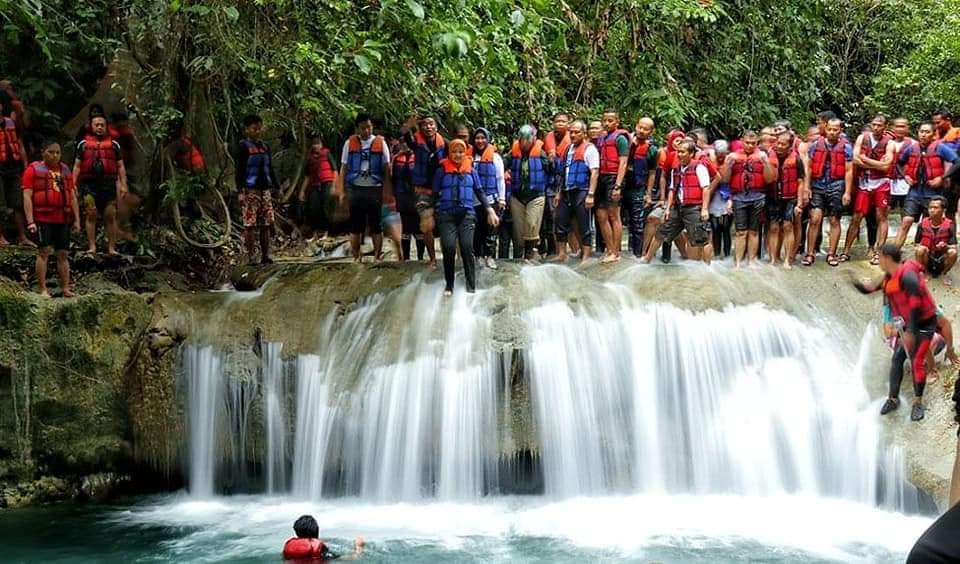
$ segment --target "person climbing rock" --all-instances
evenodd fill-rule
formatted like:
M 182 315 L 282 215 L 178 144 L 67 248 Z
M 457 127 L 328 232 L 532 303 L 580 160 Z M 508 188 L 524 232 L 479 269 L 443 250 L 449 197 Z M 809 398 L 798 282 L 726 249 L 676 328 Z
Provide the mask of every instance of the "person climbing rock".
M 886 242 L 888 231 L 888 216 L 890 192 L 890 170 L 893 163 L 895 148 L 892 138 L 887 132 L 887 119 L 883 114 L 879 114 L 872 119 L 869 129 L 859 136 L 854 145 L 852 162 L 859 172 L 858 189 L 854 198 L 853 215 L 848 226 L 843 251 L 839 257 L 841 261 L 849 261 L 852 245 L 859 238 L 861 221 L 872 213 L 876 213 L 877 225 L 877 235 L 875 245 L 870 251 L 870 264 L 877 265 L 879 261 L 878 250 Z
M 332 552 L 326 544 L 319 537 L 319 525 L 313 516 L 303 515 L 296 520 L 293 527 L 296 536 L 289 539 L 284 543 L 282 554 L 285 561 L 314 561 L 343 560 L 357 560 L 362 556 L 366 541 L 361 537 L 357 537 L 354 542 L 354 553 L 347 555 L 342 555 Z
M 795 148 L 795 138 L 792 132 L 786 131 L 777 136 L 774 148 L 776 159 L 776 180 L 767 196 L 766 207 L 766 217 L 768 225 L 767 245 L 770 264 L 776 266 L 782 244 L 784 269 L 791 269 L 797 250 L 797 237 L 799 230 L 801 213 L 806 204 L 806 192 L 800 188 L 804 186 L 805 172 L 805 165 L 799 153 Z
M 573 220 L 579 225 L 581 255 L 579 264 L 584 264 L 590 259 L 593 242 L 593 230 L 590 211 L 593 206 L 599 173 L 599 153 L 596 147 L 586 139 L 586 124 L 578 119 L 569 126 L 571 142 L 561 160 L 560 172 L 563 182 L 562 188 L 555 196 L 556 217 L 557 221 L 558 261 L 563 263 L 567 258 L 567 248 Z
M 895 320 L 899 318 L 901 336 L 900 343 L 893 355 L 889 377 L 889 394 L 881 409 L 881 415 L 885 415 L 899 408 L 899 394 L 903 373 L 903 363 L 909 359 L 912 367 L 915 395 L 911 415 L 913 422 L 924 419 L 923 395 L 926 382 L 926 354 L 938 325 L 936 303 L 926 284 L 922 272 L 922 264 L 911 259 L 901 264 L 901 250 L 889 242 L 880 249 L 880 266 L 886 276 L 880 281 L 871 285 L 855 280 L 854 287 L 862 293 L 867 294 L 882 290 L 890 309 L 891 317 Z
M 748 130 L 740 137 L 744 148 L 732 152 L 726 157 L 721 181 L 730 184 L 731 199 L 728 205 L 734 216 L 735 231 L 734 244 L 734 265 L 739 268 L 745 263 L 750 264 L 758 258 L 760 241 L 759 236 L 761 220 L 765 205 L 766 193 L 766 186 L 776 181 L 777 165 L 772 162 L 767 151 L 759 148 L 759 136 L 753 131 Z
M 701 258 L 706 264 L 710 264 L 713 252 L 710 234 L 709 207 L 712 180 L 707 166 L 695 159 L 697 149 L 695 143 L 687 139 L 679 144 L 676 155 L 677 161 L 671 172 L 666 205 L 664 212 L 664 221 L 659 228 L 654 242 L 641 262 L 647 263 L 651 262 L 658 247 L 664 242 L 671 243 L 682 231 L 687 230 L 690 246 L 701 249 Z
M 304 206 L 304 225 L 308 241 L 315 243 L 326 236 L 331 226 L 331 222 L 327 215 L 328 200 L 333 197 L 333 189 L 338 177 L 338 167 L 331 151 L 324 144 L 319 138 L 312 143 L 309 156 L 305 164 L 304 177 L 298 197 Z
M 361 247 L 365 233 L 368 229 L 374 244 L 374 256 L 376 260 L 381 260 L 383 236 L 382 217 L 382 205 L 395 206 L 391 183 L 390 151 L 383 137 L 374 134 L 371 115 L 360 113 L 355 120 L 356 133 L 345 141 L 341 155 L 341 167 L 337 192 L 338 198 L 348 197 L 350 212 L 351 249 L 354 263 L 361 263 Z
M 412 182 L 417 195 L 416 206 L 420 220 L 420 228 L 429 258 L 429 267 L 433 270 L 437 265 L 434 235 L 435 223 L 434 197 L 432 187 L 432 180 L 439 167 L 439 162 L 446 157 L 446 146 L 443 137 L 438 133 L 436 120 L 430 115 L 420 117 L 418 124 L 418 132 L 408 132 L 407 144 L 414 150 L 414 166 L 412 174 Z
M 71 225 L 75 233 L 80 231 L 80 211 L 73 174 L 68 166 L 61 161 L 61 146 L 52 140 L 43 144 L 42 161 L 36 161 L 27 166 L 22 181 L 26 227 L 36 241 L 38 252 L 36 263 L 36 272 L 39 294 L 46 299 L 50 297 L 46 284 L 47 266 L 51 250 L 55 253 L 62 297 L 73 297 L 68 256 Z
M 826 124 L 821 136 L 809 143 L 808 155 L 809 171 L 806 182 L 810 196 L 811 213 L 806 239 L 806 254 L 803 260 L 803 266 L 811 266 L 815 260 L 813 252 L 817 247 L 817 239 L 821 231 L 822 222 L 825 214 L 829 219 L 830 225 L 828 254 L 825 261 L 831 266 L 838 266 L 841 261 L 836 255 L 841 233 L 840 219 L 845 205 L 849 205 L 852 196 L 853 176 L 853 150 L 846 138 L 841 136 L 843 123 L 838 118 L 832 118 Z
M 631 141 L 629 132 L 621 128 L 619 112 L 612 109 L 604 110 L 602 122 L 604 131 L 597 146 L 600 154 L 600 175 L 595 200 L 598 229 L 604 241 L 606 252 L 600 263 L 611 263 L 621 260 L 622 226 L 620 208 L 626 179 Z
M 903 143 L 897 163 L 902 167 L 904 179 L 910 187 L 905 200 L 903 216 L 896 243 L 901 248 L 905 242 L 912 225 L 928 212 L 928 206 L 932 197 L 942 195 L 942 190 L 946 182 L 944 175 L 950 164 L 957 160 L 957 153 L 946 144 L 935 139 L 934 126 L 930 123 L 922 123 L 918 129 L 917 141 Z
M 957 234 L 953 221 L 945 217 L 946 202 L 943 197 L 935 196 L 930 201 L 928 208 L 929 216 L 922 220 L 917 231 L 915 242 L 916 259 L 923 267 L 924 273 L 934 278 L 939 277 L 947 287 L 953 284 L 948 274 L 957 261 Z
M 517 139 L 513 144 L 511 152 L 504 158 L 504 166 L 510 173 L 512 188 L 512 194 L 510 202 L 511 214 L 514 227 L 514 240 L 523 246 L 523 257 L 527 260 L 535 260 L 539 258 L 537 246 L 540 239 L 540 226 L 542 221 L 548 175 L 553 172 L 553 162 L 543 149 L 543 143 L 536 138 L 536 129 L 531 125 L 525 125 L 520 128 Z
M 235 167 L 235 179 L 240 201 L 243 220 L 245 245 L 248 259 L 255 255 L 257 238 L 259 239 L 262 265 L 272 263 L 270 256 L 270 246 L 275 218 L 271 190 L 279 191 L 280 186 L 273 166 L 272 153 L 268 144 L 261 140 L 263 124 L 262 118 L 257 115 L 248 115 L 243 119 L 244 137 L 238 145 L 234 161 Z
M 446 285 L 444 292 L 445 296 L 451 296 L 454 288 L 455 262 L 458 247 L 463 264 L 467 293 L 474 293 L 476 288 L 476 266 L 473 254 L 474 234 L 477 219 L 473 203 L 478 202 L 485 210 L 487 222 L 495 228 L 499 223 L 499 218 L 493 208 L 471 159 L 466 156 L 466 143 L 459 139 L 455 139 L 448 144 L 449 157 L 443 160 L 434 177 L 433 189 L 436 196 L 443 260 L 443 268 Z
M 27 151 L 22 138 L 22 129 L 11 115 L 13 111 L 11 97 L 5 94 L 0 99 L 0 212 L 8 218 L 12 218 L 17 232 L 17 245 L 33 246 L 26 235 L 21 185 L 21 177 L 27 165 Z M 3 233 L 5 225 L 0 222 L 0 246 L 10 245 Z
M 120 145 L 109 136 L 106 117 L 95 114 L 90 118 L 89 125 L 91 132 L 84 137 L 77 146 L 73 173 L 77 181 L 80 195 L 83 201 L 88 245 L 86 254 L 92 257 L 96 252 L 96 229 L 98 217 L 103 217 L 108 246 L 107 253 L 111 256 L 119 255 L 116 248 L 118 235 L 116 202 L 126 196 L 127 190 L 125 166 Z
M 497 216 L 501 218 L 506 205 L 505 171 L 503 159 L 492 142 L 492 133 L 487 129 L 482 127 L 473 131 L 472 144 L 467 146 L 467 154 L 473 161 L 473 167 L 477 172 L 481 185 Z M 491 269 L 497 269 L 496 256 L 498 241 L 498 228 L 481 220 L 476 226 L 474 242 L 474 254 L 482 264 Z M 478 201 L 475 206 L 476 217 L 480 217 L 483 212 L 483 204 Z

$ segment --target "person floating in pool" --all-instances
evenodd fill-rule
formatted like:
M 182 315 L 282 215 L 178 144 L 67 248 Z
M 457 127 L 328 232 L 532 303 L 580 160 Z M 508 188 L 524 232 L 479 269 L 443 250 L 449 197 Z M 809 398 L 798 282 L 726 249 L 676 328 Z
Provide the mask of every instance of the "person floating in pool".
M 289 539 L 285 542 L 283 549 L 283 557 L 285 561 L 298 562 L 340 560 L 358 560 L 362 555 L 365 543 L 362 537 L 355 538 L 354 553 L 347 555 L 342 555 L 332 552 L 329 548 L 319 537 L 319 526 L 314 517 L 309 515 L 303 515 L 296 520 L 293 526 L 296 536 Z

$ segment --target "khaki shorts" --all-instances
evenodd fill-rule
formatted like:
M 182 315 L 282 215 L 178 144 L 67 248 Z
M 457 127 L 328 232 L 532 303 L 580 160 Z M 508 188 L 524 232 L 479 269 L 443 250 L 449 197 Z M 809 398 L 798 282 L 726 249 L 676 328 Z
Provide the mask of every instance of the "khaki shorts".
M 512 197 L 510 203 L 511 214 L 513 221 L 513 226 L 515 237 L 524 240 L 528 240 L 540 241 L 540 227 L 544 216 L 545 196 L 538 196 L 529 201 L 525 204 L 516 197 Z

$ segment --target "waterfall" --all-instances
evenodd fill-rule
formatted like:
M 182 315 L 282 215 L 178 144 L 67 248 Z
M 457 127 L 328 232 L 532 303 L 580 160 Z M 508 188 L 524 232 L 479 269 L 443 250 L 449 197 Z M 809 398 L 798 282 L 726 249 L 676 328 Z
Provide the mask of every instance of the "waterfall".
M 223 389 L 222 358 L 210 347 L 189 347 L 185 350 L 183 361 L 187 390 L 187 412 L 189 435 L 189 471 L 188 485 L 191 495 L 199 497 L 209 497 L 213 495 L 216 469 L 216 444 L 218 417 L 223 400 Z
M 263 343 L 261 370 L 265 407 L 264 411 L 266 443 L 266 476 L 267 492 L 271 494 L 285 492 L 287 468 L 286 439 L 287 429 L 285 403 L 285 385 L 284 368 L 281 358 L 282 343 Z

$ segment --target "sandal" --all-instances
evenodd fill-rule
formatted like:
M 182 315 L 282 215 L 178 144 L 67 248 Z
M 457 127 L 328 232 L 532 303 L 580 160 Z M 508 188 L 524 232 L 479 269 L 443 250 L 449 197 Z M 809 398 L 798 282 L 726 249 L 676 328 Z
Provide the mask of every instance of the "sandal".
M 814 264 L 815 260 L 815 255 L 809 254 L 810 255 L 805 255 L 801 262 L 802 266 L 810 266 Z
M 837 256 L 833 254 L 829 254 L 826 258 L 826 263 L 832 267 L 836 267 L 840 265 L 840 261 Z
M 870 261 L 869 261 L 871 265 L 876 266 L 880 265 L 879 264 L 879 253 L 875 252 L 874 252 L 871 257 Z
M 846 253 L 842 253 L 836 257 L 839 262 L 847 262 L 851 260 L 851 259 L 850 255 Z

